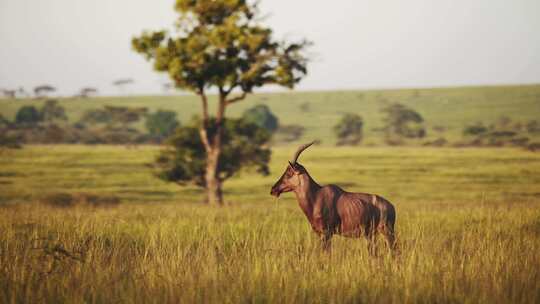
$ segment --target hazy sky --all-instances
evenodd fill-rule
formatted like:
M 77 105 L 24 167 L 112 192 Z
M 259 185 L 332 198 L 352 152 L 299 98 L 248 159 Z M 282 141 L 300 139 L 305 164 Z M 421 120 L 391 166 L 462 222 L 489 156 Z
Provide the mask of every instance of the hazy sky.
M 449 86 L 487 84 L 540 83 L 540 0 L 347 0 L 325 1 L 303 0 L 261 0 L 263 14 L 269 14 L 266 23 L 275 29 L 276 38 L 307 38 L 316 43 L 311 50 L 314 56 L 309 75 L 298 88 L 304 90 Z M 169 28 L 174 22 L 173 0 L 0 0 L 0 88 L 30 87 L 47 83 L 59 87 L 62 94 L 71 95 L 83 86 L 96 86 L 106 95 L 119 93 L 111 84 L 114 79 L 131 77 L 137 81 L 128 92 L 139 94 L 161 93 L 161 83 L 166 82 L 166 76 L 159 76 L 141 56 L 131 51 L 130 38 L 145 29 Z

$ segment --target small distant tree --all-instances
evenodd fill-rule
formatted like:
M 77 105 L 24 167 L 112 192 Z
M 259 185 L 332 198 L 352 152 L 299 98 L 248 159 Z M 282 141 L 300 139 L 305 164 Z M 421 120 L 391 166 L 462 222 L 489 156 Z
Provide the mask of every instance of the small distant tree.
M 42 121 L 52 123 L 52 122 L 61 121 L 67 121 L 67 116 L 63 107 L 58 104 L 58 101 L 54 100 L 47 100 L 44 105 L 41 109 L 40 113 Z
M 423 125 L 424 119 L 420 114 L 413 109 L 399 103 L 395 103 L 387 106 L 382 110 L 385 115 L 385 123 L 384 130 L 386 134 L 387 141 L 391 141 L 396 138 L 422 138 L 426 135 L 426 131 Z
M 217 170 L 217 177 L 221 183 L 238 173 L 243 166 L 252 167 L 265 176 L 269 173 L 268 164 L 271 152 L 269 148 L 265 146 L 270 138 L 270 133 L 257 125 L 241 119 L 226 119 L 224 125 L 222 139 L 223 148 Z M 175 133 L 167 142 L 167 146 L 158 157 L 156 161 L 157 176 L 164 180 L 182 184 L 191 183 L 203 188 L 207 187 L 205 147 L 201 139 L 198 135 L 200 122 L 196 118 L 192 123 L 184 127 L 177 128 Z M 210 135 L 218 131 L 216 128 L 208 129 Z
M 131 124 L 138 122 L 147 112 L 147 108 L 134 108 L 110 106 L 106 106 L 102 109 L 96 109 L 90 110 L 84 113 L 80 121 L 81 124 L 88 125 L 86 124 L 95 125 L 104 125 L 105 128 L 110 130 L 119 129 L 129 129 Z
M 16 92 L 18 91 L 14 90 L 4 89 L 2 91 L 3 95 L 7 98 L 16 98 Z
M 164 139 L 168 137 L 173 134 L 175 129 L 180 126 L 180 122 L 177 119 L 177 113 L 173 111 L 159 110 L 154 113 L 151 113 L 146 116 L 146 121 L 145 125 L 151 136 L 160 140 Z
M 175 9 L 180 15 L 174 31 L 145 32 L 132 40 L 133 49 L 152 62 L 156 71 L 168 73 L 176 88 L 192 92 L 201 98 L 202 112 L 198 133 L 204 149 L 200 153 L 206 154 L 205 183 L 208 204 L 219 204 L 223 202 L 221 186 L 220 168 L 227 166 L 223 157 L 226 108 L 242 100 L 255 89 L 268 85 L 279 85 L 292 89 L 306 74 L 307 59 L 304 52 L 309 43 L 305 41 L 294 43 L 276 41 L 272 36 L 272 30 L 261 25 L 257 5 L 244 0 L 176 0 Z M 214 118 L 210 116 L 207 95 L 211 87 L 219 94 Z M 236 91 L 239 95 L 233 96 Z
M 134 80 L 130 78 L 122 78 L 124 79 L 120 79 L 113 81 L 113 85 L 119 88 L 120 92 L 123 93 L 125 92 L 125 87 L 134 83 Z
M 51 93 L 52 93 L 56 91 L 56 88 L 50 85 L 41 85 L 34 88 L 34 93 L 37 98 L 46 98 L 50 92 Z
M 80 90 L 80 92 L 76 95 L 79 97 L 83 98 L 87 98 L 93 96 L 94 96 L 98 93 L 98 89 L 97 88 L 89 87 L 85 87 Z
M 16 116 L 15 120 L 16 124 L 27 126 L 33 126 L 37 124 L 41 121 L 41 116 L 39 111 L 33 106 L 24 106 L 20 108 L 16 114 Z
M 111 106 L 105 106 L 105 109 L 109 114 L 111 118 L 108 127 L 112 129 L 128 129 L 130 125 L 139 121 L 147 112 L 147 108 L 134 108 Z
M 311 110 L 311 103 L 307 102 L 305 102 L 300 105 L 300 110 L 303 112 L 310 112 Z
M 112 118 L 111 113 L 110 113 L 104 109 L 91 109 L 93 110 L 88 110 L 84 113 L 79 122 L 83 125 L 90 124 L 108 124 L 111 122 Z
M 334 127 L 334 131 L 338 139 L 337 145 L 356 145 L 360 143 L 362 139 L 363 133 L 363 125 L 364 123 L 362 117 L 356 114 L 347 113 L 343 115 L 341 119 Z
M 270 108 L 266 105 L 261 104 L 253 107 L 247 110 L 243 113 L 242 118 L 246 121 L 257 125 L 264 128 L 271 133 L 275 132 L 279 125 L 279 121 L 277 117 L 271 112 Z
M 299 140 L 303 135 L 305 131 L 305 128 L 300 125 L 292 124 L 290 125 L 281 125 L 276 132 L 276 141 L 289 142 L 291 142 Z
M 465 127 L 463 130 L 463 135 L 468 136 L 476 136 L 480 135 L 485 134 L 488 132 L 488 128 L 482 123 L 481 122 L 477 122 L 477 123 L 470 125 L 465 126 Z

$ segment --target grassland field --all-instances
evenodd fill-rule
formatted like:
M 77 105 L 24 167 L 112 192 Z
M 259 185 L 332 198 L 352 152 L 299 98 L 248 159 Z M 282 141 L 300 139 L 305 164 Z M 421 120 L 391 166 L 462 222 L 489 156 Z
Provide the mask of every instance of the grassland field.
M 295 147 L 274 147 L 270 175 L 265 177 L 246 171 L 225 183 L 226 208 L 211 208 L 200 203 L 203 196 L 198 188 L 165 183 L 155 178 L 147 165 L 160 148 L 153 146 L 134 147 L 58 145 L 54 146 L 27 146 L 20 150 L 2 150 L 0 161 L 0 303 L 300 303 L 539 303 L 540 297 L 540 154 L 512 148 L 488 148 L 366 147 L 340 148 L 316 145 L 303 154 L 300 161 L 320 184 L 335 183 L 349 190 L 381 194 L 394 203 L 397 210 L 397 231 L 401 255 L 394 258 L 388 255 L 381 240 L 377 257 L 368 256 L 365 240 L 334 238 L 331 255 L 321 252 L 318 241 L 292 195 L 287 193 L 277 200 L 269 195 L 270 186 L 279 177 Z M 69 208 L 52 207 L 42 199 L 52 193 L 87 193 L 121 198 L 121 204 L 108 207 L 77 206 Z
M 272 147 L 271 174 L 263 177 L 247 169 L 226 182 L 224 192 L 227 206 L 215 209 L 202 204 L 203 192 L 195 187 L 166 183 L 154 177 L 150 165 L 161 147 L 155 146 L 136 146 L 30 145 L 18 150 L 0 149 L 0 303 L 449 303 L 540 303 L 540 154 L 516 148 L 441 148 L 410 146 L 398 147 L 380 146 L 382 135 L 374 130 L 383 125 L 381 109 L 387 103 L 398 102 L 412 107 L 424 116 L 429 140 L 444 136 L 449 141 L 459 140 L 464 125 L 480 121 L 488 125 L 504 115 L 519 123 L 540 118 L 540 85 L 523 86 L 255 94 L 227 109 L 233 118 L 255 104 L 266 103 L 284 124 L 298 124 L 307 128 L 304 136 L 297 142 Z M 396 258 L 388 255 L 381 239 L 377 257 L 368 256 L 366 241 L 334 237 L 331 255 L 324 253 L 292 194 L 285 194 L 278 200 L 269 195 L 270 187 L 282 173 L 297 144 L 314 138 L 322 140 L 322 144 L 312 147 L 302 155 L 300 161 L 320 184 L 335 183 L 350 191 L 377 193 L 393 202 L 397 211 L 397 234 L 400 252 Z M 108 105 L 176 110 L 183 124 L 199 111 L 200 103 L 194 96 L 104 97 L 84 99 L 59 98 L 73 123 L 87 110 Z M 363 144 L 357 147 L 336 147 L 332 127 L 344 113 L 359 113 L 365 120 Z M 82 203 L 69 207 L 57 207 L 50 198 L 59 195 L 114 197 L 121 203 L 97 207 Z M 22 105 L 40 105 L 44 100 L 0 100 L 0 113 L 11 120 Z

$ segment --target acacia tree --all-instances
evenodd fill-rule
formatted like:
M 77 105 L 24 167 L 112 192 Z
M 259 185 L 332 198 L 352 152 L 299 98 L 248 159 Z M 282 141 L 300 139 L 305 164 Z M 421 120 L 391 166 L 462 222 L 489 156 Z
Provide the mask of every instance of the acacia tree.
M 191 91 L 200 97 L 202 108 L 202 117 L 198 132 L 206 153 L 205 183 L 208 204 L 220 204 L 224 201 L 221 194 L 222 181 L 218 173 L 224 128 L 225 115 L 227 107 L 242 100 L 256 88 L 271 84 L 292 88 L 301 80 L 306 73 L 307 58 L 304 52 L 309 43 L 305 40 L 296 43 L 278 42 L 272 36 L 272 30 L 261 25 L 256 4 L 251 4 L 244 0 L 176 0 L 175 10 L 180 14 L 175 30 L 170 32 L 164 31 L 146 32 L 132 40 L 133 49 L 151 61 L 156 71 L 168 73 L 176 88 Z M 219 95 L 215 115 L 210 115 L 207 95 L 211 88 Z
M 56 88 L 50 85 L 44 84 L 46 85 L 41 85 L 34 88 L 34 93 L 37 98 L 43 98 L 47 97 L 48 93 L 51 93 L 56 91 Z

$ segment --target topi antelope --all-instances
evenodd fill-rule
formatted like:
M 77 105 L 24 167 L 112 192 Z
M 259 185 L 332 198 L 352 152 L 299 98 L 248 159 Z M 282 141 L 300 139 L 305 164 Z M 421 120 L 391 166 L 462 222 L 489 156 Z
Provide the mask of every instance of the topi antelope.
M 299 147 L 292 160 L 281 177 L 272 188 L 270 194 L 277 197 L 284 192 L 294 192 L 301 209 L 305 214 L 313 229 L 321 237 L 322 247 L 326 252 L 330 249 L 332 235 L 337 234 L 348 237 L 366 237 L 368 241 L 368 251 L 374 255 L 374 245 L 377 232 L 382 233 L 391 252 L 395 247 L 394 227 L 396 216 L 394 206 L 388 201 L 380 196 L 374 194 L 346 192 L 336 185 L 321 186 L 313 180 L 305 168 L 296 161 L 302 152 L 313 144 L 313 142 Z

